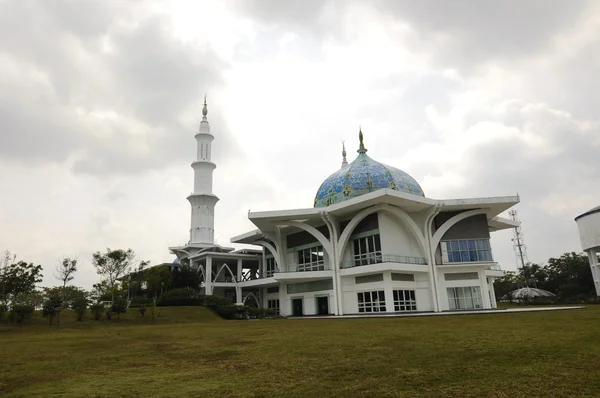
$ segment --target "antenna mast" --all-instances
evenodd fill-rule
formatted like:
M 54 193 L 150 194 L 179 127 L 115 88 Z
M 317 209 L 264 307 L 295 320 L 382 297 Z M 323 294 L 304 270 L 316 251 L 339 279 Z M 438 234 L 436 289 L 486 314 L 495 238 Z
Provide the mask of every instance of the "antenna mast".
M 510 219 L 518 224 L 518 226 L 514 227 L 513 236 L 511 240 L 513 243 L 513 249 L 514 249 L 517 261 L 517 269 L 522 268 L 520 269 L 524 270 L 527 260 L 528 262 L 526 247 L 521 227 L 521 223 L 516 210 L 510 210 L 509 213 Z M 526 279 L 525 284 L 528 288 L 528 283 Z

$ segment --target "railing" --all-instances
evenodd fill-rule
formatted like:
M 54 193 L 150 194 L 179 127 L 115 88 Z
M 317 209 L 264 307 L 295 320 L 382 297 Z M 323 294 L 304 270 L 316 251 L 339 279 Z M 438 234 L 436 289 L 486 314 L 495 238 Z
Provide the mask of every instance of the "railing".
M 319 261 L 319 262 L 303 264 L 290 264 L 283 267 L 279 267 L 275 272 L 277 273 L 284 272 L 302 272 L 321 271 L 330 270 L 331 268 L 329 264 L 325 264 L 323 261 Z
M 486 265 L 485 268 L 486 270 L 501 271 L 502 271 L 500 265 L 494 264 L 492 265 Z
M 378 252 L 371 253 L 368 253 L 357 255 L 356 254 L 352 260 L 342 262 L 340 268 L 350 268 L 360 266 L 391 262 L 398 263 L 411 264 L 426 265 L 427 263 L 425 258 L 409 256 L 385 254 Z

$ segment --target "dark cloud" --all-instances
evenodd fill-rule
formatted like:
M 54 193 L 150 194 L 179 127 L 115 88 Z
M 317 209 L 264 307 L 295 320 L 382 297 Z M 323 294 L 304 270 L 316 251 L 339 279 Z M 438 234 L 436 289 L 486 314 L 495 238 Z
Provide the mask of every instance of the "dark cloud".
M 166 17 L 158 16 L 138 17 L 134 25 L 131 19 L 138 5 L 122 2 L 24 2 L 4 2 L 0 20 L 0 67 L 3 59 L 11 73 L 0 77 L 0 90 L 11 95 L 0 100 L 0 156 L 11 159 L 64 162 L 69 155 L 78 154 L 74 171 L 96 174 L 129 173 L 164 167 L 181 159 L 181 154 L 194 145 L 193 138 L 199 122 L 201 97 L 204 92 L 214 92 L 222 86 L 221 74 L 228 66 L 208 49 L 181 43 L 172 36 Z M 219 145 L 215 145 L 215 157 L 226 157 L 236 153 L 238 148 L 218 110 L 213 108 L 209 116 L 219 124 Z M 198 117 L 183 121 L 183 113 L 196 104 Z

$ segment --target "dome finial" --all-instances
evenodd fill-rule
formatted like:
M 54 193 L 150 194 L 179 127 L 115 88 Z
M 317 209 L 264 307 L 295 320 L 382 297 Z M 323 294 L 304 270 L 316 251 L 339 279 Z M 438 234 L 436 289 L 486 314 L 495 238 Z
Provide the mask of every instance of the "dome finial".
M 202 110 L 203 120 L 206 120 L 207 114 L 207 105 L 206 98 L 207 100 L 207 96 L 205 93 L 204 97 L 204 101 Z
M 364 146 L 363 139 L 363 135 L 362 130 L 360 124 L 359 126 L 359 144 L 360 142 L 358 153 L 366 153 L 367 151 L 367 150 Z
M 342 164 L 342 168 L 346 167 L 348 164 L 346 157 L 347 154 L 345 148 L 345 142 L 346 141 L 342 140 L 342 144 L 343 148 L 342 153 L 343 159 Z

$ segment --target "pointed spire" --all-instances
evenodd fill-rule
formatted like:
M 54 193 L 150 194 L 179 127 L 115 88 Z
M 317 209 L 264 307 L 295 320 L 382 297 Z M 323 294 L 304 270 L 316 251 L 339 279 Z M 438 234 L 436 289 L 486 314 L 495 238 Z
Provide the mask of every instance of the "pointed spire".
M 342 153 L 343 159 L 342 164 L 342 168 L 346 167 L 348 164 L 346 157 L 347 153 L 346 152 L 345 145 L 345 141 L 342 141 L 343 148 Z
M 367 151 L 367 150 L 364 146 L 363 139 L 363 135 L 362 130 L 360 125 L 359 127 L 359 150 L 356 152 L 361 153 L 366 153 Z
M 207 100 L 207 96 L 205 93 L 203 107 L 202 109 L 203 121 L 207 120 L 207 105 L 206 98 Z

